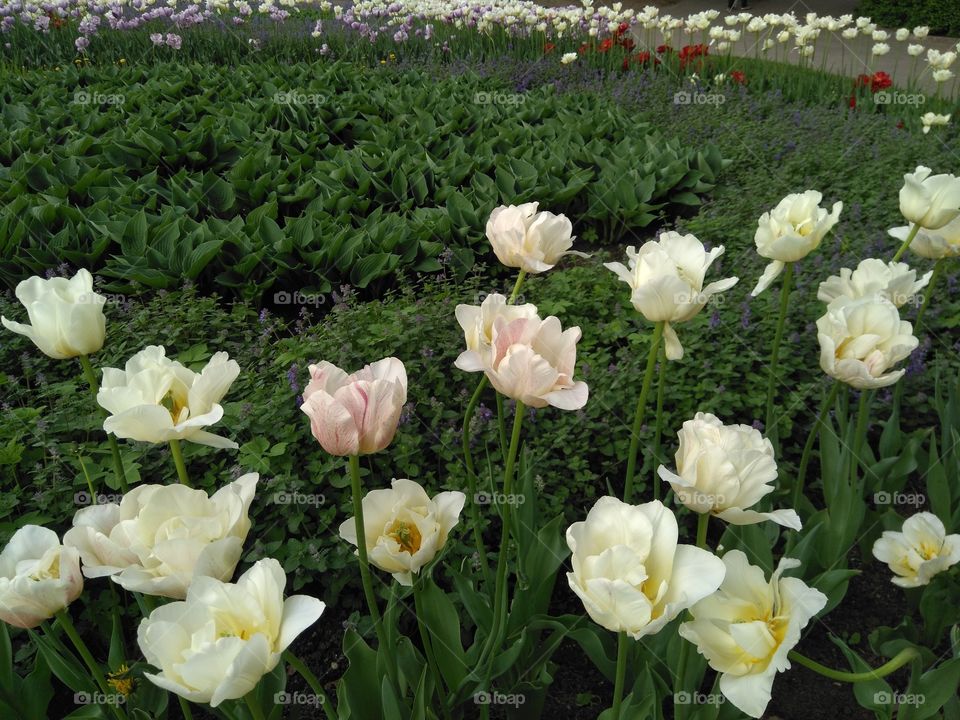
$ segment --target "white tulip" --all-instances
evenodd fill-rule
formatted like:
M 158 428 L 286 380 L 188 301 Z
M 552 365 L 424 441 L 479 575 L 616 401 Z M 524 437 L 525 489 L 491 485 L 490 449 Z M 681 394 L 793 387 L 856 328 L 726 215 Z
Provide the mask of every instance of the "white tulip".
M 30 324 L 23 324 L 9 320 L 5 317 L 0 318 L 4 327 L 16 333 L 26 336 L 45 354 L 54 359 L 64 359 L 95 353 L 102 348 L 105 336 L 105 319 L 102 308 L 107 299 L 93 291 L 93 278 L 87 270 L 81 268 L 72 279 L 57 277 L 46 279 L 35 276 L 21 282 L 16 286 L 15 295 L 26 309 Z
M 772 260 L 765 269 L 751 295 L 756 296 L 765 290 L 778 277 L 785 267 L 785 263 L 798 261 L 817 248 L 826 234 L 837 222 L 843 206 L 842 202 L 836 202 L 830 213 L 818 206 L 823 196 L 813 189 L 800 194 L 789 194 L 771 211 L 764 213 L 759 219 L 755 239 L 757 250 L 762 257 Z
M 571 254 L 586 257 L 584 253 L 569 250 L 573 243 L 572 224 L 565 216 L 543 211 L 537 212 L 538 202 L 514 206 L 500 206 L 493 210 L 486 225 L 486 235 L 498 259 L 506 266 L 520 269 L 531 274 L 541 273 L 554 267 L 563 256 Z
M 184 598 L 194 578 L 208 576 L 223 581 L 230 579 L 241 556 L 243 544 L 251 526 L 248 514 L 259 476 L 253 473 L 245 475 L 208 497 L 206 492 L 181 485 L 139 485 L 124 495 L 120 503 L 100 504 L 81 509 L 74 516 L 72 529 L 64 535 L 64 544 L 76 548 L 82 559 L 86 578 L 109 577 L 127 590 L 178 599 Z
M 371 490 L 362 499 L 366 548 L 369 561 L 380 569 L 390 573 L 401 585 L 411 586 L 415 575 L 438 554 L 446 543 L 449 533 L 457 523 L 466 499 L 465 493 L 454 491 L 441 492 L 431 499 L 421 485 L 408 479 L 393 479 L 390 489 Z M 353 516 L 339 526 L 339 535 L 356 547 L 358 543 L 355 520 Z
M 877 43 L 873 45 L 871 52 L 873 56 L 882 56 L 888 54 L 890 50 L 890 46 L 885 43 Z
M 939 114 L 931 112 L 926 112 L 921 118 L 922 127 L 922 132 L 927 135 L 930 131 L 931 127 L 938 126 L 945 126 L 949 123 L 951 116 L 950 114 Z
M 25 525 L 16 531 L 0 554 L 0 620 L 19 628 L 33 628 L 65 608 L 82 593 L 83 577 L 80 570 L 80 557 L 75 549 L 62 545 L 55 531 L 36 525 Z
M 923 53 L 925 49 L 924 45 L 918 44 L 909 44 L 907 47 L 907 54 L 913 57 L 917 57 Z
M 801 527 L 800 517 L 791 509 L 760 512 L 748 509 L 774 490 L 772 483 L 778 475 L 772 443 L 750 425 L 725 425 L 713 414 L 698 412 L 692 420 L 685 421 L 679 433 L 679 447 L 675 457 L 677 472 L 672 472 L 662 465 L 658 469 L 659 476 L 671 485 L 678 501 L 696 513 L 708 513 L 734 525 L 756 524 L 768 520 L 799 531 Z
M 845 39 L 853 39 L 857 37 L 859 33 L 856 28 L 847 28 L 842 31 L 841 36 Z
M 927 585 L 934 576 L 960 562 L 960 534 L 947 535 L 944 525 L 936 515 L 928 512 L 919 512 L 904 521 L 901 532 L 885 531 L 875 543 L 872 550 L 874 557 L 887 564 L 895 576 L 891 581 L 900 587 L 911 588 Z
M 877 295 L 853 299 L 841 296 L 831 302 L 825 315 L 817 321 L 818 337 L 821 348 L 821 369 L 830 376 L 861 390 L 888 386 L 898 381 L 906 373 L 904 369 L 888 372 L 896 364 L 908 356 L 919 345 L 909 322 L 901 321 L 898 309 L 889 299 Z
M 839 276 L 832 276 L 820 283 L 817 296 L 820 301 L 828 304 L 837 298 L 842 296 L 854 299 L 878 294 L 889 300 L 897 307 L 901 307 L 916 296 L 929 282 L 932 276 L 932 271 L 928 272 L 917 281 L 916 271 L 903 262 L 887 262 L 879 259 L 871 258 L 861 261 L 855 270 L 841 268 Z
M 872 32 L 871 38 L 876 42 L 885 42 L 889 38 L 889 34 L 883 30 L 876 30 Z
M 749 564 L 743 551 L 731 550 L 724 555 L 725 578 L 717 593 L 700 601 L 691 608 L 692 621 L 683 623 L 679 629 L 680 636 L 695 644 L 712 669 L 720 673 L 719 687 L 724 696 L 741 711 L 754 718 L 761 718 L 768 704 L 776 674 L 792 667 L 787 655 L 799 641 L 802 629 L 826 606 L 827 596 L 796 578 L 782 577 L 783 573 L 800 565 L 798 560 L 782 558 L 770 581 L 766 582 L 763 569 Z
M 936 230 L 927 230 L 920 228 L 910 245 L 912 251 L 923 257 L 936 260 L 960 256 L 960 215 L 946 225 Z M 888 234 L 900 241 L 901 244 L 906 241 L 910 231 L 910 226 L 902 226 L 888 230 Z
M 928 230 L 937 230 L 955 219 L 960 213 L 960 179 L 951 174 L 932 175 L 932 169 L 919 165 L 915 172 L 904 174 L 904 184 L 899 193 L 900 211 L 908 221 Z
M 925 38 L 929 33 L 929 27 L 925 26 L 918 26 L 913 29 L 913 33 L 915 37 L 920 38 Z
M 537 318 L 537 308 L 534 304 L 510 305 L 504 295 L 494 293 L 486 296 L 479 306 L 460 304 L 455 309 L 456 318 L 464 332 L 466 349 L 484 354 L 489 352 L 493 343 L 493 332 L 495 319 L 502 316 L 508 322 L 520 318 Z
M 279 563 L 272 558 L 257 562 L 232 585 L 209 577 L 197 578 L 187 592 L 186 600 L 166 604 L 155 610 L 141 622 L 138 631 L 138 644 L 147 662 L 161 670 L 158 674 L 144 673 L 151 682 L 192 702 L 209 704 L 215 708 L 226 700 L 240 699 L 253 690 L 264 675 L 272 671 L 280 661 L 281 655 L 297 636 L 316 621 L 325 609 L 324 602 L 302 594 L 283 599 L 286 578 Z
M 631 287 L 631 301 L 635 309 L 651 322 L 665 322 L 664 333 L 667 358 L 673 360 L 683 358 L 683 349 L 671 324 L 692 319 L 710 300 L 712 296 L 733 287 L 738 281 L 738 277 L 731 277 L 704 285 L 705 275 L 710 266 L 725 251 L 722 245 L 714 248 L 708 253 L 701 241 L 691 234 L 685 235 L 670 231 L 661 234 L 658 240 L 645 243 L 638 252 L 633 246 L 627 247 L 628 267 L 618 262 L 603 264 Z
M 903 42 L 907 40 L 910 36 L 910 30 L 906 28 L 901 28 L 896 31 L 895 36 L 897 41 Z
M 220 402 L 240 372 L 239 365 L 224 352 L 215 353 L 199 374 L 168 358 L 162 346 L 149 346 L 128 360 L 124 369 L 104 368 L 102 385 L 97 397 L 97 402 L 111 414 L 104 422 L 104 430 L 119 437 L 154 443 L 163 443 L 179 439 L 220 448 L 238 448 L 236 443 L 208 432 L 202 429 L 217 422 L 224 416 Z
M 569 52 L 571 53 L 566 53 L 562 55 L 561 59 L 561 63 L 566 65 L 575 62 L 577 58 L 577 52 Z
M 932 76 L 933 80 L 937 83 L 942 83 L 946 82 L 950 80 L 954 77 L 954 73 L 948 69 L 937 69 L 932 72 Z
M 608 495 L 599 499 L 583 521 L 572 524 L 566 532 L 573 571 L 566 574 L 570 587 L 582 601 L 589 616 L 602 627 L 614 632 L 624 632 L 636 639 L 656 633 L 685 609 L 716 591 L 724 577 L 724 563 L 711 553 L 691 545 L 678 544 L 678 526 L 674 514 L 658 501 L 637 505 L 630 505 Z

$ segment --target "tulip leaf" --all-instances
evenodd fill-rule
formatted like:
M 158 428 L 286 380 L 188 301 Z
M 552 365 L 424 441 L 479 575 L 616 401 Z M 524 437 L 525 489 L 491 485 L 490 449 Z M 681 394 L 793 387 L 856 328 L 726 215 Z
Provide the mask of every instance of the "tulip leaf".
M 424 623 L 429 635 L 440 672 L 448 687 L 458 687 L 470 670 L 463 647 L 460 631 L 461 622 L 456 607 L 450 598 L 432 580 L 424 578 L 421 593 L 420 620 Z
M 926 472 L 926 485 L 927 495 L 932 512 L 949 526 L 951 517 L 951 490 L 948 482 L 945 468 L 938 453 L 936 435 L 932 432 Z
M 31 637 L 37 646 L 39 652 L 55 676 L 59 679 L 73 692 L 95 692 L 95 684 L 79 660 L 55 639 L 47 635 L 30 632 Z
M 14 681 L 13 660 L 12 647 L 9 635 L 8 627 L 6 623 L 0 623 L 0 688 L 7 689 L 12 689 Z
M 23 701 L 23 713 L 22 720 L 45 720 L 49 717 L 48 706 L 54 695 L 53 687 L 50 681 L 50 670 L 43 657 L 38 654 L 35 660 L 33 671 L 23 680 L 19 696 Z
M 343 651 L 349 662 L 349 667 L 342 677 L 338 689 L 338 708 L 347 710 L 345 717 L 355 720 L 383 720 L 384 716 L 378 702 L 371 702 L 371 698 L 381 697 L 381 685 L 377 665 L 377 653 L 368 646 L 363 638 L 354 629 L 348 629 L 344 634 Z
M 908 694 L 912 693 L 924 701 L 915 706 L 909 716 L 913 720 L 924 720 L 937 714 L 947 701 L 956 696 L 960 682 L 960 658 L 954 658 L 944 662 L 937 667 L 926 672 L 914 683 L 908 688 Z

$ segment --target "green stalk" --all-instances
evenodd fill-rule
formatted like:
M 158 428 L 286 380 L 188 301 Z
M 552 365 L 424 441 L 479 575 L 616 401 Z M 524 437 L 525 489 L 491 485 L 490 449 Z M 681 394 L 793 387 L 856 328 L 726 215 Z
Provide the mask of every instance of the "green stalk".
M 691 650 L 691 642 L 683 641 L 681 646 L 680 655 L 678 662 L 676 679 L 681 688 L 685 687 L 685 678 L 686 670 L 689 660 L 689 654 Z M 674 703 L 674 720 L 683 720 L 686 713 L 686 705 Z M 689 617 L 688 611 L 684 611 L 682 617 Z
M 857 471 L 860 460 L 860 453 L 865 442 L 869 416 L 868 409 L 868 390 L 861 390 L 858 405 L 857 416 L 854 439 L 853 451 L 851 459 L 850 476 L 850 481 L 852 486 L 857 485 Z
M 264 715 L 260 707 L 254 698 L 254 691 L 252 691 L 244 696 L 244 700 L 251 715 L 254 720 L 266 720 Z
M 919 224 L 914 223 L 907 237 L 895 254 L 891 260 L 895 262 L 898 261 L 908 248 L 916 236 L 920 229 Z
M 620 720 L 621 712 L 621 708 L 625 682 L 628 638 L 625 632 L 618 633 L 618 646 L 616 671 L 613 700 L 612 711 L 611 716 L 612 720 Z
M 518 296 L 521 287 L 526 277 L 526 271 L 520 269 L 514 287 L 508 299 L 507 304 L 513 304 Z
M 417 577 L 413 583 L 413 593 L 418 626 L 428 665 L 435 680 L 439 703 L 445 720 L 452 720 L 447 703 L 447 698 L 443 683 L 443 679 L 439 672 L 438 666 L 432 644 L 430 634 L 423 620 L 422 577 Z
M 105 433 L 110 447 L 114 466 L 114 470 L 117 480 L 122 492 L 125 493 L 129 490 L 126 480 L 118 443 L 116 437 L 110 433 Z M 96 401 L 99 389 L 96 377 L 88 356 L 79 354 L 78 359 L 93 396 L 95 405 L 100 408 L 101 412 L 106 416 L 106 412 Z
M 491 573 L 482 536 L 478 504 L 475 502 L 477 491 L 477 481 L 470 446 L 470 424 L 482 393 L 488 383 L 488 379 L 484 374 L 468 404 L 464 418 L 462 434 L 462 451 L 467 472 L 468 498 L 468 504 L 475 547 L 481 566 L 484 582 L 488 588 L 491 584 Z
M 653 500 L 659 500 L 661 495 L 661 480 L 656 467 L 661 461 L 660 455 L 661 449 L 662 423 L 667 361 L 665 354 L 665 344 L 661 344 L 658 354 L 659 371 L 658 378 L 656 406 L 656 416 L 654 442 L 654 461 L 655 465 L 653 476 Z
M 655 323 L 649 349 L 646 368 L 640 394 L 638 398 L 631 434 L 631 440 L 628 452 L 628 459 L 624 491 L 624 502 L 629 503 L 632 493 L 639 446 L 640 430 L 643 424 L 645 409 L 654 371 L 655 364 L 664 329 L 665 323 L 661 321 Z
M 111 694 L 110 688 L 102 671 L 89 649 L 80 636 L 70 618 L 66 609 L 62 609 L 55 614 L 57 619 L 83 660 L 101 693 L 106 697 Z M 126 718 L 116 704 L 108 704 L 116 717 L 120 720 Z
M 765 433 L 773 442 L 778 437 L 775 433 L 773 418 L 773 406 L 777 374 L 778 357 L 784 330 L 789 301 L 793 271 L 793 263 L 786 263 L 782 282 L 778 320 L 771 353 L 766 397 L 765 424 Z
M 183 457 L 179 438 L 172 438 L 169 442 L 171 452 L 176 468 L 180 483 L 186 486 L 190 487 L 189 479 Z
M 934 287 L 941 274 L 942 274 L 945 262 L 942 258 L 936 262 L 929 282 L 925 290 L 923 301 L 914 322 L 914 334 L 917 335 L 922 320 L 930 301 Z
M 707 549 L 707 532 L 709 523 L 710 515 L 709 513 L 702 513 L 698 515 L 698 519 L 696 541 L 696 547 L 703 549 Z
M 799 507 L 799 501 L 803 490 L 807 468 L 815 439 L 817 435 L 818 428 L 823 424 L 830 409 L 834 404 L 841 385 L 840 381 L 834 381 L 830 392 L 823 403 L 816 419 L 810 430 L 803 450 L 797 475 L 793 488 L 791 506 L 795 509 Z
M 295 655 L 289 650 L 284 652 L 283 656 L 286 661 L 308 684 L 316 696 L 320 698 L 326 717 L 330 720 L 337 720 L 331 701 L 323 689 L 322 684 L 304 662 Z
M 906 648 L 886 663 L 875 669 L 857 673 L 835 670 L 806 657 L 795 650 L 789 652 L 788 657 L 799 664 L 830 679 L 841 682 L 855 683 L 880 679 L 898 669 L 904 665 L 920 657 L 919 652 L 912 648 Z
M 192 712 L 190 709 L 189 703 L 184 697 L 177 695 L 178 699 L 180 708 L 185 720 L 193 720 Z

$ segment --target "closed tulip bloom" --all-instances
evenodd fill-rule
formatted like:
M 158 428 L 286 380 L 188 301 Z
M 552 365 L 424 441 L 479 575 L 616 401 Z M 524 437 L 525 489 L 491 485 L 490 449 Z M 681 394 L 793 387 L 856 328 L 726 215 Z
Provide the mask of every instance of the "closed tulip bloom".
M 750 425 L 725 425 L 713 414 L 698 412 L 692 420 L 685 421 L 679 435 L 679 448 L 675 457 L 677 469 L 675 474 L 662 465 L 658 470 L 658 475 L 672 486 L 678 500 L 690 509 L 701 514 L 708 513 L 734 525 L 754 524 L 769 520 L 796 530 L 801 530 L 801 520 L 794 510 L 783 509 L 765 513 L 748 509 L 774 490 L 772 483 L 778 474 L 773 445 Z
M 502 317 L 509 321 L 521 318 L 537 318 L 537 308 L 534 304 L 513 305 L 507 304 L 507 298 L 500 294 L 491 294 L 486 296 L 479 306 L 462 304 L 457 306 L 455 312 L 457 320 L 464 332 L 467 351 L 488 352 L 493 342 L 493 329 L 495 318 Z
M 15 290 L 16 297 L 25 306 L 30 324 L 22 324 L 3 317 L 0 320 L 7 329 L 27 337 L 45 354 L 54 359 L 64 359 L 95 353 L 102 348 L 105 336 L 104 297 L 94 292 L 92 275 L 86 269 L 80 269 L 72 279 L 58 277 L 46 279 L 35 276 L 19 283 Z
M 62 545 L 56 533 L 46 528 L 35 525 L 25 525 L 16 531 L 0 554 L 0 620 L 19 628 L 33 628 L 65 608 L 82 593 L 83 585 L 79 555 L 75 549 Z
M 725 568 L 722 561 L 711 553 L 691 545 L 678 544 L 678 526 L 674 513 L 658 501 L 637 505 L 630 505 L 608 495 L 599 499 L 583 521 L 572 524 L 566 532 L 567 543 L 572 553 L 572 571 L 567 576 L 570 587 L 582 601 L 588 614 L 596 623 L 613 632 L 624 632 L 636 639 L 656 633 L 685 609 L 716 591 L 724 577 Z
M 325 609 L 325 604 L 314 597 L 298 595 L 283 599 L 286 578 L 278 561 L 266 558 L 257 562 L 233 584 L 208 577 L 197 578 L 188 590 L 185 600 L 166 604 L 156 609 L 139 624 L 138 644 L 147 662 L 159 669 L 160 673 L 144 673 L 151 682 L 192 702 L 209 704 L 215 708 L 226 700 L 240 699 L 255 688 L 263 676 L 276 668 L 282 654 L 298 635 L 315 622 Z
M 746 555 L 737 549 L 724 554 L 725 577 L 717 593 L 700 601 L 691 608 L 692 620 L 680 625 L 679 636 L 695 644 L 712 669 L 719 673 L 719 687 L 724 696 L 742 712 L 753 718 L 761 718 L 769 702 L 776 674 L 792 667 L 787 655 L 800 640 L 802 630 L 827 604 L 827 596 L 796 578 L 782 577 L 783 572 L 800 566 L 797 560 L 782 558 L 769 583 L 765 580 L 763 570 L 748 563 Z
M 725 252 L 722 245 L 707 252 L 702 242 L 692 234 L 684 235 L 670 231 L 662 234 L 658 240 L 645 243 L 638 252 L 633 246 L 627 248 L 628 267 L 618 262 L 603 264 L 631 287 L 631 301 L 635 309 L 651 322 L 665 321 L 664 332 L 667 358 L 673 360 L 682 358 L 683 350 L 672 324 L 692 319 L 714 295 L 727 290 L 737 283 L 738 277 L 731 277 L 704 285 L 705 275 L 712 263 Z
M 932 276 L 932 271 L 928 272 L 918 280 L 914 269 L 901 262 L 887 262 L 879 259 L 872 258 L 861 261 L 855 270 L 841 268 L 839 276 L 832 276 L 820 283 L 817 296 L 820 301 L 828 304 L 839 297 L 854 299 L 876 295 L 880 295 L 891 301 L 897 308 L 901 307 L 917 295 L 929 282 Z
M 431 499 L 420 484 L 407 479 L 393 479 L 390 489 L 371 490 L 362 499 L 366 548 L 369 561 L 382 570 L 390 573 L 402 585 L 411 587 L 414 576 L 437 555 L 446 543 L 449 533 L 458 522 L 466 497 L 462 492 L 453 491 L 441 492 Z M 339 535 L 357 547 L 356 520 L 352 517 L 340 525 Z
M 818 206 L 823 196 L 820 192 L 809 190 L 803 193 L 788 195 L 771 211 L 765 213 L 760 217 L 755 235 L 755 241 L 758 253 L 763 257 L 772 260 L 765 269 L 751 295 L 756 296 L 765 290 L 783 271 L 786 263 L 799 261 L 818 247 L 829 230 L 837 223 L 843 206 L 842 202 L 836 202 L 830 212 Z
M 956 219 L 936 230 L 926 230 L 922 228 L 918 231 L 911 243 L 910 247 L 912 251 L 925 258 L 937 260 L 960 256 L 960 214 Z M 909 225 L 889 229 L 887 233 L 901 242 L 905 242 L 911 229 Z
M 183 600 L 194 577 L 210 576 L 226 582 L 232 577 L 251 525 L 248 514 L 259 475 L 253 473 L 245 475 L 208 497 L 206 492 L 181 485 L 139 485 L 124 495 L 120 503 L 100 504 L 81 509 L 75 514 L 72 528 L 64 537 L 64 544 L 76 548 L 82 558 L 84 575 L 88 578 L 109 577 L 127 590 Z
M 195 373 L 177 361 L 167 358 L 163 346 L 149 346 L 128 359 L 124 369 L 104 368 L 102 385 L 97 396 L 98 403 L 111 414 L 104 420 L 104 430 L 121 438 L 154 443 L 165 443 L 175 439 L 221 448 L 238 448 L 235 442 L 207 432 L 204 428 L 221 420 L 224 412 L 220 402 L 239 373 L 239 365 L 224 352 L 215 353 L 200 373 Z
M 886 531 L 876 541 L 872 550 L 874 557 L 887 564 L 894 575 L 892 582 L 900 587 L 911 588 L 928 585 L 933 577 L 960 562 L 960 534 L 947 535 L 944 525 L 936 515 L 928 512 L 919 512 L 904 521 L 901 532 Z
M 901 212 L 908 221 L 928 230 L 936 230 L 948 224 L 960 215 L 960 179 L 951 174 L 932 175 L 932 169 L 919 165 L 915 172 L 904 175 L 904 184 L 899 193 L 900 207 Z
M 486 235 L 499 261 L 507 267 L 518 268 L 528 273 L 535 274 L 546 271 L 555 266 L 564 255 L 572 254 L 586 256 L 582 253 L 569 250 L 573 243 L 572 224 L 566 216 L 544 211 L 537 212 L 538 202 L 512 206 L 500 206 L 493 210 L 486 224 Z
M 542 319 L 535 316 L 509 320 L 505 317 L 497 317 L 494 321 L 491 346 L 476 351 L 468 350 L 460 355 L 455 362 L 456 367 L 467 372 L 483 371 L 494 388 L 503 395 L 522 402 L 529 407 L 540 408 L 550 405 L 565 410 L 578 410 L 586 404 L 588 397 L 588 388 L 585 382 L 573 380 L 576 361 L 576 345 L 582 335 L 579 326 L 562 330 L 559 319 L 553 316 Z
M 897 308 L 891 301 L 879 295 L 854 299 L 840 297 L 831 302 L 825 315 L 817 321 L 818 334 L 821 350 L 821 369 L 830 376 L 861 390 L 888 386 L 898 381 L 906 373 L 904 369 L 891 371 L 892 367 L 908 356 L 919 345 L 909 322 L 901 321 Z
M 304 391 L 301 409 L 310 419 L 312 434 L 328 453 L 339 456 L 367 454 L 378 452 L 387 447 L 394 438 L 401 413 L 407 397 L 407 377 L 404 365 L 398 358 L 390 357 L 378 361 L 350 375 L 327 361 L 309 367 L 311 379 Z

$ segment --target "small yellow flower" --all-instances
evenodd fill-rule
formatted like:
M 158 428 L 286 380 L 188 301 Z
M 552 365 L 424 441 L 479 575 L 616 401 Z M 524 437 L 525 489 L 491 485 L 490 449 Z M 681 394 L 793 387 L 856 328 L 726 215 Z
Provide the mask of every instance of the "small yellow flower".
M 131 693 L 134 687 L 134 678 L 128 677 L 129 669 L 125 662 L 118 667 L 116 671 L 108 673 L 107 684 L 118 693 L 126 697 Z

